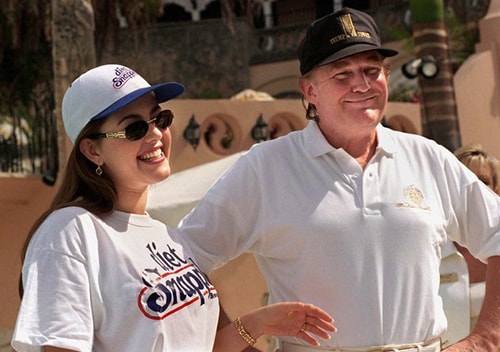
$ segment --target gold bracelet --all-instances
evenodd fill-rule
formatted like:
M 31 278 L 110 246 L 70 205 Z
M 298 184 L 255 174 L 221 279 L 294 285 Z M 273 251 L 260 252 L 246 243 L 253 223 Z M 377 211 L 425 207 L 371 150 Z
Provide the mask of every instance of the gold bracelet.
M 239 317 L 235 319 L 234 324 L 239 334 L 245 341 L 247 343 L 251 346 L 252 346 L 256 343 L 256 339 L 253 338 L 245 328 L 242 323 Z

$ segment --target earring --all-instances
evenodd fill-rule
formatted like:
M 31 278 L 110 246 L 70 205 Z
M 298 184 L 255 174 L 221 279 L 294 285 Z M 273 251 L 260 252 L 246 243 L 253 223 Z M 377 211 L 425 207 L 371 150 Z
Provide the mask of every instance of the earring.
M 98 165 L 96 169 L 95 168 L 95 173 L 99 176 L 101 176 L 103 172 L 102 168 Z

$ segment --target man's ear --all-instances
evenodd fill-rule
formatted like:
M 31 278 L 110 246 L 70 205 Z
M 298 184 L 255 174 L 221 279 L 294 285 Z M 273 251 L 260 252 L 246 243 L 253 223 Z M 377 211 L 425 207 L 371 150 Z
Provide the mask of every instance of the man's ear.
M 316 94 L 315 91 L 316 89 L 310 79 L 304 78 L 299 79 L 299 84 L 302 94 L 306 100 L 312 103 L 314 103 L 316 98 Z
M 92 162 L 97 165 L 101 165 L 103 164 L 101 156 L 99 152 L 95 141 L 89 138 L 83 138 L 79 143 L 79 148 L 82 154 L 86 156 Z

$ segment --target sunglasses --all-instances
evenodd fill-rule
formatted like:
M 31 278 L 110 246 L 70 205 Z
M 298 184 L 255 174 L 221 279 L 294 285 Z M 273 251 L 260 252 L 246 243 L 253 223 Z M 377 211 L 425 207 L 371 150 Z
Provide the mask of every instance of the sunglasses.
M 172 124 L 174 116 L 171 110 L 162 110 L 158 115 L 148 121 L 141 120 L 133 122 L 130 124 L 122 131 L 106 133 L 95 133 L 88 136 L 88 138 L 94 139 L 107 138 L 125 138 L 131 141 L 136 141 L 143 138 L 147 134 L 150 124 L 153 123 L 155 127 L 159 128 L 161 130 L 165 130 Z

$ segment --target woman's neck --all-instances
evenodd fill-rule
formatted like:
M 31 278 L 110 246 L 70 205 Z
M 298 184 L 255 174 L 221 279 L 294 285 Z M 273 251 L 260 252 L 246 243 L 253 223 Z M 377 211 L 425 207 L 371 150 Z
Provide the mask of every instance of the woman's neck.
M 116 209 L 125 212 L 135 214 L 145 214 L 146 212 L 147 199 L 148 193 L 148 189 L 141 191 L 119 188 L 118 187 L 117 193 Z

